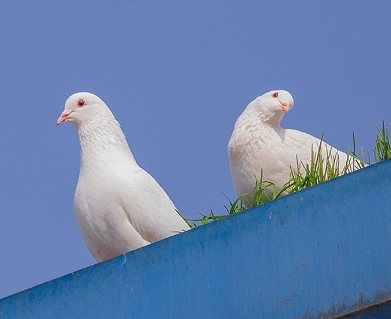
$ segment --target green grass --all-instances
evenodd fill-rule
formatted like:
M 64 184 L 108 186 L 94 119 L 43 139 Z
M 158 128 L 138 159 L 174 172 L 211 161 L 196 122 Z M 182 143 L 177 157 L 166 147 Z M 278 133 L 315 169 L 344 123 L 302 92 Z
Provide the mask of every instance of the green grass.
M 289 185 L 288 189 L 288 193 L 292 193 L 300 190 L 329 180 L 349 173 L 367 166 L 362 156 L 358 156 L 355 152 L 355 138 L 353 134 L 353 151 L 348 151 L 347 154 L 349 155 L 343 167 L 340 167 L 340 161 L 339 154 L 335 154 L 335 149 L 331 148 L 327 150 L 325 157 L 322 153 L 322 145 L 323 141 L 321 140 L 316 151 L 312 149 L 310 159 L 308 163 L 304 163 L 297 161 L 296 167 L 291 169 L 290 179 L 287 184 Z
M 302 163 L 297 160 L 296 167 L 291 169 L 290 178 L 280 190 L 272 182 L 263 180 L 263 175 L 261 171 L 261 179 L 257 182 L 252 195 L 253 201 L 249 208 L 257 206 L 280 197 L 329 180 L 362 168 L 369 165 L 369 155 L 368 161 L 364 162 L 364 154 L 357 155 L 355 145 L 355 137 L 353 133 L 353 150 L 347 152 L 348 157 L 344 167 L 340 167 L 339 154 L 333 154 L 332 149 L 328 150 L 325 157 L 322 153 L 322 139 L 316 150 L 312 150 L 310 159 L 308 163 Z M 242 197 L 249 194 L 244 194 L 232 202 L 226 195 L 229 205 L 224 207 L 226 214 L 216 215 L 211 209 L 209 215 L 199 213 L 201 218 L 195 219 L 185 219 L 191 228 L 208 223 L 237 213 L 246 209 L 242 201 Z M 380 129 L 376 126 L 377 132 L 374 150 L 374 154 L 375 162 L 377 163 L 391 158 L 391 139 L 389 134 L 388 127 L 383 121 Z
M 386 160 L 391 158 L 391 146 L 390 137 L 388 129 L 388 124 L 387 126 L 383 120 L 381 129 L 380 129 L 376 126 L 378 132 L 377 133 L 374 151 L 374 157 L 376 162 L 378 162 Z

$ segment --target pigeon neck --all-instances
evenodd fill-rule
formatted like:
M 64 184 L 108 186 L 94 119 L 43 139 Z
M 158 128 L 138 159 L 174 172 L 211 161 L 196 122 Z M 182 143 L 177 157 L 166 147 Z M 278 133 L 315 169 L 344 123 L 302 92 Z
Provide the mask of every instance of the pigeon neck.
M 86 164 L 96 163 L 97 164 L 110 164 L 110 165 L 130 160 L 134 162 L 134 158 L 130 150 L 119 124 L 114 117 L 110 118 L 98 115 L 88 122 L 78 125 L 77 128 L 79 137 L 81 152 L 81 168 Z
M 260 112 L 259 109 L 260 106 L 254 103 L 255 104 L 250 104 L 242 115 L 250 122 L 254 123 L 254 119 L 255 120 L 259 123 L 266 125 L 278 130 L 280 128 L 280 123 L 282 119 L 283 115 L 283 113 L 273 111 L 268 109 L 264 109 L 263 112 Z
M 269 140 L 275 138 L 273 137 L 278 136 L 282 139 L 284 135 L 285 131 L 280 125 L 281 118 L 262 116 L 259 112 L 255 107 L 248 107 L 239 117 L 235 125 L 234 131 L 232 135 L 230 143 L 232 148 L 241 147 L 246 147 L 246 145 L 252 145 L 260 142 L 264 143 Z

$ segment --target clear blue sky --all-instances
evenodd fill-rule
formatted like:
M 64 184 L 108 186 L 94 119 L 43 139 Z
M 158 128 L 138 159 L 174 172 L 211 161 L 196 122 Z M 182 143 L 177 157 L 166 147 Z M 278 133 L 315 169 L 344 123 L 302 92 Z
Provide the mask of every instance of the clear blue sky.
M 0 200 L 0 298 L 93 264 L 94 260 L 86 249 L 73 216 L 73 197 L 79 170 L 79 145 L 75 128 L 69 122 L 57 127 L 55 123 L 69 94 L 79 91 L 90 91 L 100 96 L 110 107 L 121 124 L 138 163 L 158 180 L 185 217 L 195 217 L 197 211 L 208 213 L 211 208 L 218 214 L 227 203 L 223 193 L 232 199 L 236 198 L 231 180 L 227 152 L 227 144 L 236 119 L 250 101 L 269 90 L 285 89 L 291 92 L 295 100 L 295 107 L 283 119 L 283 126 L 300 130 L 320 137 L 324 131 L 326 141 L 343 150 L 352 146 L 352 131 L 356 134 L 357 147 L 372 151 L 376 131 L 374 123 L 391 122 L 390 102 L 391 80 L 391 2 L 387 1 L 201 1 L 184 1 L 88 1 L 3 1 L 0 7 L 0 100 L 1 108 L 0 143 L 1 147 L 0 166 L 1 185 Z

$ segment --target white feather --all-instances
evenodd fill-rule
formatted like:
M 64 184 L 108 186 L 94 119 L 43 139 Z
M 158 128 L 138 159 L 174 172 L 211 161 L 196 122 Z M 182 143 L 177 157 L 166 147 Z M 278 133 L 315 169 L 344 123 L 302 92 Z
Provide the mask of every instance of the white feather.
M 293 98 L 289 92 L 282 90 L 268 92 L 252 101 L 236 121 L 233 132 L 228 145 L 228 151 L 233 182 L 236 191 L 239 196 L 246 194 L 253 194 L 254 189 L 262 174 L 263 181 L 273 182 L 279 190 L 289 180 L 291 169 L 297 169 L 297 161 L 305 163 L 310 159 L 312 151 L 317 151 L 321 145 L 323 157 L 338 155 L 340 169 L 345 166 L 348 158 L 347 154 L 336 149 L 321 140 L 310 135 L 296 130 L 281 128 L 280 122 L 284 114 L 292 108 L 294 104 Z M 243 196 L 243 203 L 247 206 L 251 205 L 252 199 L 251 195 Z
M 100 98 L 90 93 L 83 92 L 74 94 L 67 99 L 64 112 L 57 122 L 70 121 L 76 126 L 80 141 L 81 153 L 80 172 L 74 200 L 74 214 L 87 247 L 97 261 L 103 261 L 189 229 L 188 225 L 178 214 L 174 205 L 168 196 L 152 176 L 138 166 L 130 150 L 119 124 L 110 110 Z M 84 101 L 86 105 L 78 106 L 79 101 Z

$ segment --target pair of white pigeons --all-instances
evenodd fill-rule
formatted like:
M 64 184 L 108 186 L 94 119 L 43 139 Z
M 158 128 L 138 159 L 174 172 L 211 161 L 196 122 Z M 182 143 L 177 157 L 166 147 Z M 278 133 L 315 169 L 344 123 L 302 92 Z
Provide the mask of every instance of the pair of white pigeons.
M 175 206 L 156 180 L 139 166 L 130 150 L 119 124 L 106 104 L 96 95 L 85 92 L 72 94 L 67 100 L 64 109 L 56 124 L 68 121 L 74 124 L 78 132 L 81 152 L 80 171 L 74 201 L 74 214 L 87 247 L 95 259 L 100 262 L 187 230 L 189 226 L 177 212 Z M 280 189 L 289 179 L 291 168 L 296 167 L 298 161 L 306 161 L 311 155 L 312 149 L 319 146 L 320 140 L 308 134 L 296 130 L 284 129 L 279 125 L 283 115 L 293 107 L 294 101 L 290 93 L 282 90 L 268 92 L 257 98 L 248 105 L 236 122 L 228 147 L 232 178 L 238 196 L 252 193 L 262 170 L 263 180 L 272 182 Z M 325 152 L 332 151 L 338 155 L 343 167 L 347 159 L 347 155 L 322 142 Z M 243 199 L 244 205 L 249 205 L 250 199 L 246 195 Z

